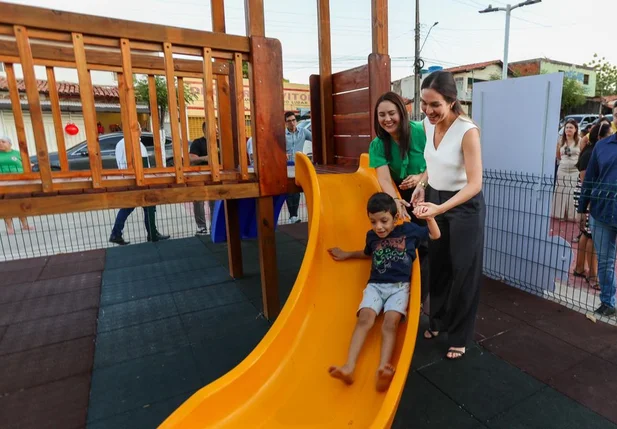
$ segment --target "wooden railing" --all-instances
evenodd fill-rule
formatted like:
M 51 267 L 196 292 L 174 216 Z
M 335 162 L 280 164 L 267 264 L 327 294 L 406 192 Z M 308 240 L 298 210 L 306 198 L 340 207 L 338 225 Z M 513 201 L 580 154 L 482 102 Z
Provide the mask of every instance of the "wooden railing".
M 0 174 L 0 195 L 38 193 L 52 195 L 56 193 L 97 192 L 109 189 L 232 183 L 257 180 L 256 175 L 249 171 L 246 154 L 242 62 L 249 61 L 250 39 L 246 37 L 117 20 L 0 3 L 0 61 L 5 64 L 9 91 L 24 173 Z M 95 101 L 90 71 L 116 72 L 127 163 L 127 169 L 103 169 L 98 138 Z M 74 171 L 69 168 L 59 96 L 56 87 L 55 67 L 76 69 L 86 134 L 89 170 Z M 209 165 L 190 165 L 187 106 L 183 96 L 185 78 L 202 79 L 209 158 Z M 144 168 L 142 161 L 138 136 L 139 127 L 133 75 L 147 75 L 156 165 Z M 60 171 L 52 171 L 50 164 L 35 66 L 45 66 L 60 167 Z M 164 145 L 160 139 L 155 76 L 164 76 L 167 85 L 168 105 L 173 153 L 173 166 L 164 167 L 163 160 Z M 29 153 L 15 68 L 16 63 L 21 66 L 37 154 Z M 217 143 L 216 121 L 226 125 L 221 132 L 220 147 Z M 29 160 L 36 154 L 39 172 L 32 171 Z M 215 89 L 218 108 L 218 118 L 215 117 Z

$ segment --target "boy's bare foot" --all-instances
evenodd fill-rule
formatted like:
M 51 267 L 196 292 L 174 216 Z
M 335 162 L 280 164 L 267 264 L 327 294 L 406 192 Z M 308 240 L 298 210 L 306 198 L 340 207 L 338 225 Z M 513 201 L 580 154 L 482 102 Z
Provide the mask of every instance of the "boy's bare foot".
M 377 378 L 376 387 L 377 391 L 382 392 L 386 390 L 389 386 L 391 382 L 395 372 L 395 368 L 390 364 L 386 364 L 383 368 L 379 368 L 377 372 Z
M 346 384 L 350 385 L 354 382 L 353 375 L 354 370 L 346 364 L 340 367 L 336 366 L 331 366 L 328 371 L 331 377 L 337 378 L 341 380 Z
M 22 230 L 30 231 L 34 231 L 35 229 L 35 227 L 33 226 L 26 226 L 22 227 Z

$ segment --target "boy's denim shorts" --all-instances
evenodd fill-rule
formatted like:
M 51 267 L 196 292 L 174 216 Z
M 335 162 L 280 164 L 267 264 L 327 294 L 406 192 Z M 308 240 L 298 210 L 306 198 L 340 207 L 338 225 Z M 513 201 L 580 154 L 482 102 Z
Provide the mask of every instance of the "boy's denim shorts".
M 390 311 L 395 311 L 402 314 L 406 319 L 409 300 L 410 288 L 409 282 L 399 282 L 397 283 L 368 283 L 363 293 L 363 298 L 358 310 L 359 311 L 364 308 L 369 308 L 375 311 L 378 316 L 383 309 L 384 313 Z

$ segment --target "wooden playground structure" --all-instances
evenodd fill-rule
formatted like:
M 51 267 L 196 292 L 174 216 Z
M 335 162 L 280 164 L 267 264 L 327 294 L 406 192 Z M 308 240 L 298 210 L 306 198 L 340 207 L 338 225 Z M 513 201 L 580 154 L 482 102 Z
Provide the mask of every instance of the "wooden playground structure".
M 226 34 L 224 0 L 211 0 L 213 32 L 193 30 L 92 16 L 0 2 L 0 60 L 5 66 L 24 173 L 0 175 L 0 217 L 12 217 L 208 200 L 225 200 L 230 275 L 236 279 L 243 276 L 237 198 L 256 198 L 261 275 L 265 317 L 272 319 L 279 313 L 273 196 L 298 191 L 294 179 L 288 175 L 284 128 L 282 47 L 278 40 L 265 37 L 264 0 L 245 0 L 246 36 Z M 388 54 L 387 0 L 372 0 L 372 50 L 366 65 L 332 74 L 329 0 L 317 0 L 319 44 L 319 74 L 310 78 L 314 160 L 322 170 L 336 171 L 336 165 L 355 165 L 375 134 L 372 115 L 375 100 L 390 87 L 390 60 Z M 90 71 L 114 72 L 117 76 L 127 159 L 127 169 L 102 169 Z M 167 83 L 170 126 L 173 145 L 173 166 L 163 166 L 160 136 L 154 132 L 156 165 L 145 168 L 140 157 L 139 130 L 133 77 L 136 73 L 148 77 L 151 112 L 157 112 L 155 76 L 163 76 Z M 82 108 L 85 122 L 90 170 L 69 171 L 55 72 L 56 67 L 77 70 Z M 187 77 L 203 79 L 209 154 L 220 153 L 205 166 L 190 166 L 188 129 L 185 100 L 177 95 Z M 45 66 L 61 170 L 54 171 L 50 168 L 40 95 L 37 88 L 35 66 Z M 244 62 L 248 62 L 255 168 L 249 168 L 246 152 L 242 68 Z M 22 68 L 26 99 L 35 139 L 36 154 L 28 153 L 21 96 L 14 68 L 18 63 Z M 40 172 L 32 172 L 29 158 L 37 155 Z M 160 129 L 158 114 L 152 114 L 152 129 Z M 216 122 L 220 128 L 220 144 L 216 137 Z M 219 115 L 215 119 L 215 101 Z

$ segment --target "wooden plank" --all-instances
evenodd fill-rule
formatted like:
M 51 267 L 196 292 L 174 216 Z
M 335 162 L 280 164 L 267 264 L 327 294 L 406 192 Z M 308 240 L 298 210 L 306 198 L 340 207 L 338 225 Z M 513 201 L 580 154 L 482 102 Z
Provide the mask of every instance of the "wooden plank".
M 370 111 L 369 96 L 369 88 L 364 88 L 366 89 L 338 94 L 333 96 L 333 111 L 334 115 L 342 115 L 368 112 Z
M 116 38 L 126 38 L 131 40 L 155 42 L 201 47 L 207 46 L 213 49 L 235 52 L 249 52 L 249 41 L 248 37 L 224 34 L 130 21 L 62 11 L 7 3 L 2 3 L 2 12 L 0 16 L 0 24 L 14 24 L 50 30 L 83 33 L 93 36 L 100 36 Z M 263 1 L 261 0 L 246 0 L 250 1 Z
M 219 130 L 222 165 L 223 169 L 232 169 L 236 168 L 233 134 L 233 127 L 231 113 L 231 98 L 229 81 L 226 76 L 216 76 L 218 109 Z
M 40 171 L 43 190 L 45 192 L 49 192 L 53 191 L 53 185 L 51 175 L 43 118 L 34 66 L 26 28 L 21 26 L 15 25 L 14 29 L 26 91 L 29 107 L 29 112 L 31 120 Z M 25 162 L 29 163 L 29 159 L 26 152 Z
M 125 142 L 125 154 L 127 163 L 125 171 L 126 170 L 130 172 L 134 171 L 133 166 L 134 159 L 133 154 L 133 134 L 131 130 L 131 126 L 130 121 L 126 98 L 126 82 L 123 73 L 118 73 L 117 75 L 119 99 L 121 108 L 121 115 L 122 131 Z
M 284 122 L 283 97 L 282 50 L 279 40 L 253 36 L 251 40 L 252 61 L 249 73 L 250 79 L 251 102 L 254 160 L 260 185 L 260 191 L 262 196 L 278 195 L 285 192 L 287 177 L 286 159 L 287 160 Z
M 157 167 L 163 167 L 162 145 L 161 144 L 160 128 L 158 104 L 158 99 L 156 91 L 156 85 L 154 75 L 148 75 L 149 102 L 152 125 L 152 130 L 154 141 L 155 158 Z
M 225 18 L 224 0 L 211 0 L 211 11 L 213 31 L 215 32 L 226 33 Z
M 238 147 L 238 154 L 240 170 L 242 180 L 248 180 L 248 162 L 246 140 L 246 133 L 244 119 L 244 95 L 242 69 L 242 57 L 238 52 L 235 55 L 234 69 L 235 105 L 236 116 L 235 125 Z
M 388 55 L 388 0 L 371 0 L 372 31 L 372 53 L 377 54 L 381 54 Z
M 133 73 L 131 59 L 131 48 L 129 40 L 122 38 L 120 41 L 122 56 L 124 83 L 125 103 L 124 107 L 126 108 L 131 142 L 125 141 L 125 148 L 127 155 L 127 161 L 129 158 L 129 152 L 132 152 L 133 164 L 137 185 L 144 185 L 144 168 L 142 159 L 140 135 L 141 135 L 141 127 L 138 121 L 135 94 L 133 80 Z M 129 142 L 132 150 L 126 149 Z
M 318 18 L 319 58 L 320 93 L 321 103 L 321 128 L 322 156 L 325 163 L 329 164 L 333 162 L 333 154 L 329 147 L 328 142 L 332 139 L 334 126 L 332 118 L 333 114 L 333 91 L 331 41 L 329 0 L 317 0 Z
M 96 124 L 96 113 L 94 103 L 94 98 L 90 74 L 87 67 L 85 52 L 82 35 L 74 32 L 72 35 L 80 89 L 80 96 L 86 132 L 88 152 L 92 177 L 92 188 L 101 188 L 101 176 L 102 164 Z
M 369 87 L 368 64 L 332 74 L 332 89 L 334 94 L 365 88 Z
M 230 64 L 230 70 L 229 79 L 230 85 L 231 115 L 232 129 L 232 135 L 235 164 L 240 165 L 240 153 L 239 151 L 240 147 L 238 129 L 240 122 L 244 125 L 244 106 L 241 111 L 238 109 L 237 98 L 238 92 L 236 86 L 237 82 L 236 75 L 236 66 L 235 61 Z M 248 165 L 248 159 L 247 161 L 247 167 Z
M 180 127 L 182 142 L 183 167 L 190 167 L 189 148 L 188 120 L 187 116 L 186 101 L 184 97 L 184 80 L 182 77 L 178 77 L 177 79 L 178 103 L 179 107 Z
M 225 209 L 227 242 L 228 244 L 228 255 L 230 276 L 235 279 L 243 277 L 243 267 L 241 243 L 239 209 L 237 200 L 224 200 Z
M 27 173 L 31 172 L 31 167 L 23 117 L 23 113 L 16 79 L 13 64 L 11 63 L 5 63 L 5 68 L 7 79 L 14 120 L 18 142 L 18 146 L 22 160 L 22 165 L 24 173 Z
M 334 147 L 335 157 L 351 158 L 359 160 L 361 153 L 367 153 L 370 143 L 372 139 L 370 137 L 352 136 L 348 137 L 334 136 Z
M 49 65 L 44 60 L 65 62 L 64 67 L 75 67 L 74 54 L 72 46 L 65 44 L 55 44 L 30 42 L 33 56 L 36 65 Z M 113 68 L 109 70 L 119 71 L 122 66 L 121 50 L 117 49 L 101 50 L 85 46 L 87 63 L 90 69 Z M 147 70 L 145 74 L 156 74 L 163 75 L 165 71 L 164 59 L 157 54 L 132 51 L 131 59 L 134 70 Z M 203 69 L 202 61 L 197 59 L 186 59 L 174 58 L 174 68 L 177 73 L 200 74 Z M 19 57 L 15 43 L 10 40 L 0 40 L 0 57 Z M 226 63 L 222 62 L 213 65 L 213 75 L 226 75 L 230 72 Z
M 144 189 L 132 191 L 110 191 L 99 193 L 90 193 L 70 195 L 59 195 L 52 197 L 5 198 L 0 205 L 0 217 L 11 217 L 66 213 L 69 208 L 71 212 L 121 208 L 129 206 L 133 207 L 219 199 L 254 198 L 258 196 L 258 183 L 243 183 L 241 184 L 229 184 L 202 186 L 178 187 L 159 189 Z
M 207 140 L 209 147 L 208 151 L 209 155 L 208 161 L 211 168 L 213 180 L 217 183 L 220 179 L 220 169 L 218 153 L 218 149 L 216 135 L 216 129 L 214 105 L 214 93 L 213 84 L 212 65 L 211 48 L 204 48 L 203 51 L 204 64 L 203 71 L 204 104 L 205 118 L 207 130 Z
M 333 122 L 334 128 L 334 136 L 367 136 L 371 134 L 370 114 L 367 112 L 363 113 L 348 115 L 336 115 Z
M 184 177 L 182 168 L 183 164 L 182 157 L 182 143 L 180 137 L 177 111 L 177 97 L 173 64 L 172 45 L 169 43 L 165 43 L 164 48 L 166 76 L 166 81 L 168 92 L 168 108 L 172 138 L 174 161 L 174 166 L 176 173 L 176 179 L 177 183 L 184 183 Z
M 62 124 L 62 119 L 58 93 L 54 70 L 51 66 L 46 68 L 47 80 L 47 85 L 48 87 L 55 133 L 58 151 L 57 151 L 61 169 L 64 172 L 69 170 L 67 153 L 63 127 Z
M 278 316 L 280 309 L 280 304 L 278 290 L 278 280 L 275 231 L 276 222 L 274 218 L 274 206 L 272 197 L 262 197 L 257 199 L 257 218 L 260 266 L 264 315 L 267 319 L 272 320 Z
M 323 149 L 321 115 L 321 102 L 320 79 L 319 75 L 311 75 L 309 79 L 310 91 L 311 115 L 311 123 L 313 140 L 312 143 L 313 162 L 317 164 L 324 164 L 323 154 L 322 149 Z
M 245 17 L 246 33 L 248 37 L 256 36 L 265 37 L 264 0 L 245 0 Z M 250 52 L 252 52 L 251 48 Z
M 391 90 L 391 74 L 390 59 L 388 55 L 376 54 L 369 54 L 369 60 L 368 64 L 369 70 L 369 102 L 372 107 L 370 110 L 370 117 L 369 121 L 371 132 L 371 136 L 376 137 L 376 132 L 374 128 L 374 115 L 375 111 L 374 107 L 379 97 L 385 93 Z

